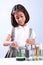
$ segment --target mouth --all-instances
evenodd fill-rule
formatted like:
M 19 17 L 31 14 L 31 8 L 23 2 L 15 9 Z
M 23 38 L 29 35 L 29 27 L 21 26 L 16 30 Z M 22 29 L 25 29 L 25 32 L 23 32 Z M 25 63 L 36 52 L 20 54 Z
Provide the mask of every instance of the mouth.
M 18 24 L 22 26 L 24 26 L 24 22 L 20 21 L 18 21 Z

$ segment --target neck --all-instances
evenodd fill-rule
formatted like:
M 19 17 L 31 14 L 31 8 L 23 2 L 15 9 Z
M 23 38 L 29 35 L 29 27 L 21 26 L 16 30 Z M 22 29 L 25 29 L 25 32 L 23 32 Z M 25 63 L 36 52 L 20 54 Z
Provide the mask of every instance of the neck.
M 26 26 L 26 24 L 20 26 L 22 26 L 22 27 Z

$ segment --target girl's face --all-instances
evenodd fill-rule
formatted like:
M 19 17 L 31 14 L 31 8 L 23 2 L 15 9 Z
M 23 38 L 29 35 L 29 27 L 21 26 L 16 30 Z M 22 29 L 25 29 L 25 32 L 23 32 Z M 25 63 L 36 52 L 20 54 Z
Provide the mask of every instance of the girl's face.
M 16 21 L 19 25 L 24 26 L 26 18 L 24 13 L 20 11 L 16 11 L 18 12 L 15 12 L 14 16 Z

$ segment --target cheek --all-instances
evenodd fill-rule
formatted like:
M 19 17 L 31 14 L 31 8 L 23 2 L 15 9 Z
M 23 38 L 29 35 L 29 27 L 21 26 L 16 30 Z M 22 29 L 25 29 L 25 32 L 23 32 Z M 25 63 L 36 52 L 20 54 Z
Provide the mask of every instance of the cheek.
M 23 19 L 25 23 L 26 19 L 26 18 L 24 17 Z

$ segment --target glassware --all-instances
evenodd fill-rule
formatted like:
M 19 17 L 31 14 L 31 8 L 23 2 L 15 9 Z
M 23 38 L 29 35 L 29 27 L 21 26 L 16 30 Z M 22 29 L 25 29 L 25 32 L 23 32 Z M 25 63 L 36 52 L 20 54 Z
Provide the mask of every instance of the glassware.
M 25 50 L 25 48 L 23 47 L 18 47 L 18 53 L 16 59 L 16 60 L 21 61 L 25 60 L 25 54 L 24 56 Z
M 38 60 L 39 56 L 39 45 L 36 45 L 36 60 Z

